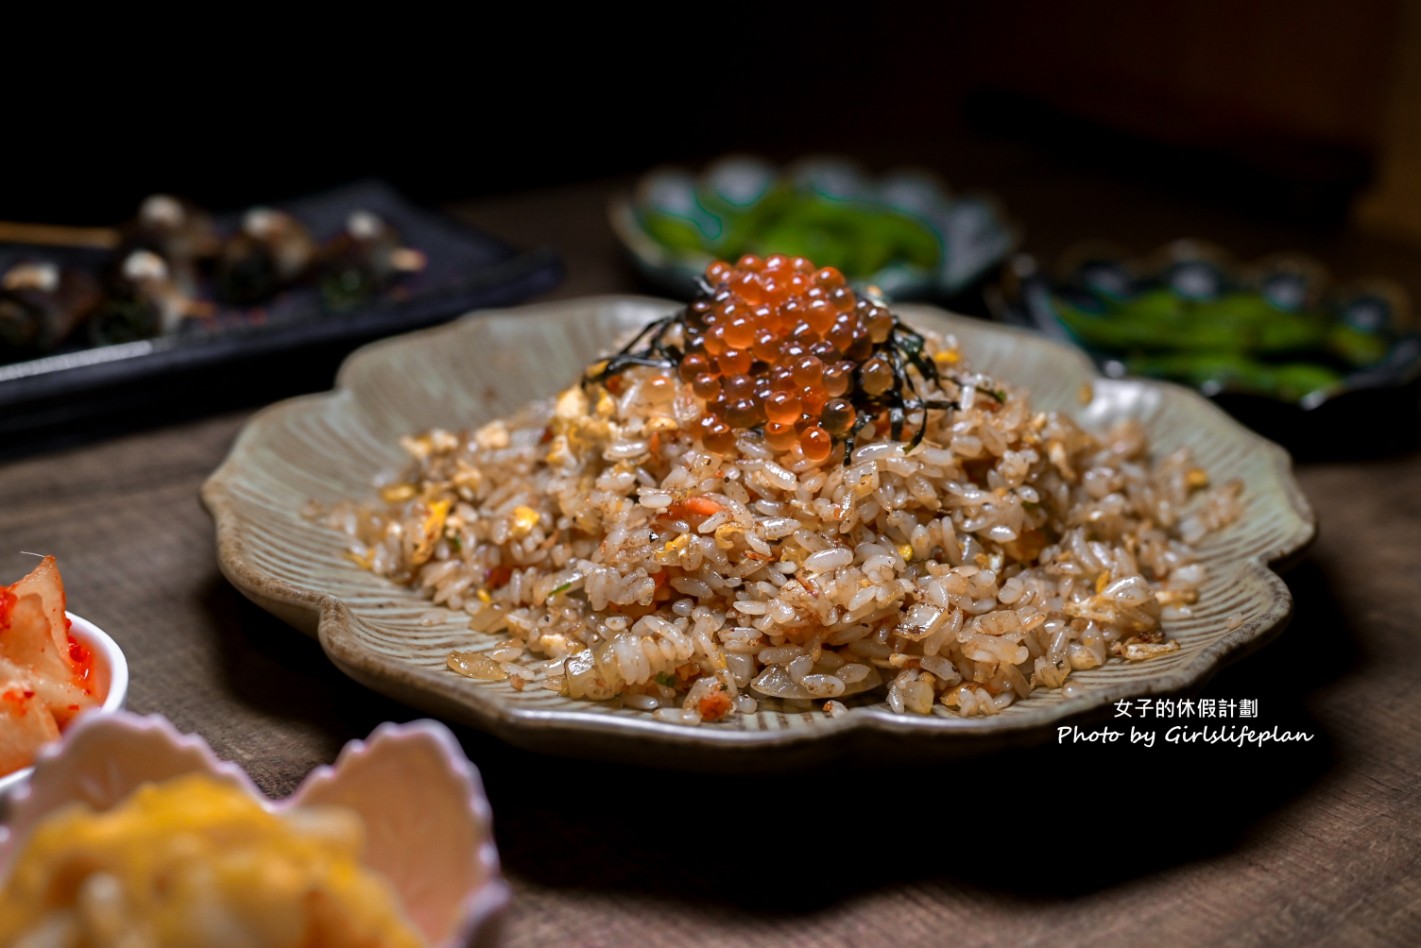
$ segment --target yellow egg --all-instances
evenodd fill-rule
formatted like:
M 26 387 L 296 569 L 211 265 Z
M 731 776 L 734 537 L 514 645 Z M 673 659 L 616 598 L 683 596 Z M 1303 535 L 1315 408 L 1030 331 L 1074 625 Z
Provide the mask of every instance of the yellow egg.
M 283 814 L 271 813 L 240 788 L 204 775 L 192 775 L 142 787 L 116 808 L 99 814 L 77 803 L 51 814 L 26 842 L 0 896 L 0 944 L 12 944 L 51 925 L 73 936 L 73 943 L 114 943 L 124 938 L 155 946 L 241 943 L 280 946 L 368 945 L 413 948 L 424 943 L 402 914 L 389 884 L 359 862 L 365 833 L 357 813 L 341 807 L 298 808 Z

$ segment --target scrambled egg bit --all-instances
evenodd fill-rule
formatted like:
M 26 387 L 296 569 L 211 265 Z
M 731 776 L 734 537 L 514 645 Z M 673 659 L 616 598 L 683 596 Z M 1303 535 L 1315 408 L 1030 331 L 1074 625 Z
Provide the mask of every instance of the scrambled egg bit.
M 27 841 L 0 896 L 0 945 L 120 945 L 138 948 L 203 945 L 222 946 L 412 948 L 426 944 L 402 914 L 387 883 L 359 862 L 365 832 L 357 814 L 341 807 L 298 808 L 279 815 L 267 811 L 245 791 L 205 775 L 192 775 L 142 787 L 115 809 L 99 814 L 77 803 L 52 814 Z

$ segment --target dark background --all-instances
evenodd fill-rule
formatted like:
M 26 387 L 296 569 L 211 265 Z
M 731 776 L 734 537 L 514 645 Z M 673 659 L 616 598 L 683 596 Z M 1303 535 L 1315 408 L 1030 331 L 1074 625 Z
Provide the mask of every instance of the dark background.
M 190 22 L 54 23 L 7 31 L 10 133 L 0 144 L 0 219 L 103 225 L 121 222 L 152 191 L 178 192 L 219 211 L 275 201 L 364 176 L 384 177 L 417 201 L 432 203 L 633 172 L 665 162 L 700 163 L 728 151 L 748 150 L 779 159 L 828 150 L 857 156 L 871 167 L 921 163 L 963 188 L 1001 186 L 1000 164 L 1022 154 L 1139 179 L 1148 185 L 1311 226 L 1339 226 L 1377 177 L 1391 146 L 1407 17 L 1400 0 L 1117 3 L 1028 1 L 1011 4 L 937 3 L 831 8 L 683 7 L 649 21 L 606 7 L 570 14 L 539 7 L 437 14 L 421 7 L 395 7 L 299 25 L 277 14 L 218 7 Z

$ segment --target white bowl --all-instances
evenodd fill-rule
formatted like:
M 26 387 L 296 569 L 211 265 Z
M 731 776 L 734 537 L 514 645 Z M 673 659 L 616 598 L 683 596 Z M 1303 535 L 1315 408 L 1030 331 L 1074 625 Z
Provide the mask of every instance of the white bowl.
M 511 891 L 503 878 L 491 828 L 491 811 L 479 774 L 447 727 L 430 720 L 380 725 L 366 740 L 348 742 L 333 765 L 315 768 L 290 798 L 269 800 L 237 764 L 219 759 L 200 736 L 182 734 L 163 716 L 139 716 L 122 710 L 109 714 L 90 714 L 75 722 L 60 741 L 41 749 L 32 779 L 13 794 L 8 824 L 0 827 L 0 881 L 6 879 L 26 839 L 51 812 L 78 801 L 100 812 L 116 806 L 142 785 L 200 772 L 245 791 L 272 813 L 304 805 L 339 805 L 357 812 L 366 831 L 362 862 L 389 883 L 407 916 L 431 947 L 466 948 L 494 944 Z
M 95 677 L 99 693 L 105 696 L 100 707 L 85 714 L 113 712 L 121 708 L 126 698 L 129 674 L 126 658 L 117 643 L 106 633 L 91 622 L 72 613 L 65 613 L 71 622 L 71 633 L 80 643 L 89 648 L 93 656 Z M 7 800 L 15 789 L 29 780 L 34 767 L 25 767 L 0 777 L 0 804 Z

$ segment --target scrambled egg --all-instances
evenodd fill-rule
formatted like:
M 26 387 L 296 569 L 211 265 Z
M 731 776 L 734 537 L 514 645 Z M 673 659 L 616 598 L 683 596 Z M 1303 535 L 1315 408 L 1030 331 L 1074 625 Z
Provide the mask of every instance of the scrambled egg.
M 359 863 L 364 830 L 356 813 L 339 807 L 311 807 L 278 815 L 267 811 L 245 791 L 201 774 L 143 787 L 116 809 L 98 814 L 77 803 L 52 814 L 27 841 L 0 896 L 0 944 L 121 945 L 131 948 L 222 946 L 413 948 L 425 943 L 403 916 L 387 883 Z

